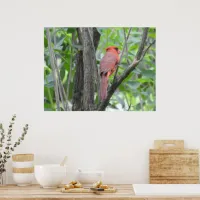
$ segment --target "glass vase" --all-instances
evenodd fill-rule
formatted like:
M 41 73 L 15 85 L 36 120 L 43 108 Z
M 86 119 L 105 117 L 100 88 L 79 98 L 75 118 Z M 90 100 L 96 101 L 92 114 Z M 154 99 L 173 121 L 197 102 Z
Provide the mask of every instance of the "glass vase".
M 6 171 L 2 172 L 0 172 L 0 187 L 3 186 L 7 185 L 6 184 Z

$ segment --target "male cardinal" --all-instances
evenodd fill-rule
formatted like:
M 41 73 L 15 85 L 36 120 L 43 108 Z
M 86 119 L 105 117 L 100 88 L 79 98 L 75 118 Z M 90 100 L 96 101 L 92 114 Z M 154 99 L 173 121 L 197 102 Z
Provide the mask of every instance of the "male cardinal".
M 100 62 L 100 73 L 101 79 L 100 90 L 100 94 L 101 100 L 103 100 L 107 97 L 108 79 L 111 74 L 116 70 L 116 67 L 119 62 L 120 58 L 119 57 L 120 52 L 118 48 L 115 46 L 111 46 L 107 48 L 106 49 L 106 53 Z

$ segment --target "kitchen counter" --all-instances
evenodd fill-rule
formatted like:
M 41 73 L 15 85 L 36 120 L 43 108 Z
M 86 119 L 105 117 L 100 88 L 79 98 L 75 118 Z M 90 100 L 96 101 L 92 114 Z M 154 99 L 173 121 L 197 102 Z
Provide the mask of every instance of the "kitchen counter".
M 18 187 L 14 185 L 9 185 L 2 187 L 1 185 L 0 190 L 0 200 L 7 200 L 5 199 L 14 200 L 60 200 L 72 200 L 81 199 L 85 200 L 90 199 L 104 199 L 109 200 L 107 199 L 120 200 L 132 200 L 130 199 L 137 200 L 155 200 L 153 199 L 162 200 L 170 199 L 173 200 L 200 200 L 200 196 L 137 196 L 135 195 L 131 184 L 126 184 L 122 185 L 111 185 L 118 189 L 116 193 L 108 193 L 97 195 L 99 194 L 89 193 L 80 194 L 78 193 L 62 193 L 60 192 L 61 188 L 53 189 L 46 189 L 40 188 L 40 186 L 39 185 L 35 185 L 23 187 Z

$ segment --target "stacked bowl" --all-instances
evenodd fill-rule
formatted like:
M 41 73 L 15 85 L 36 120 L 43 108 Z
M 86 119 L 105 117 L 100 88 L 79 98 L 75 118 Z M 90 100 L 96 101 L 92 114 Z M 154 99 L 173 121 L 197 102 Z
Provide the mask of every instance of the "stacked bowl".
M 33 180 L 34 174 L 34 154 L 17 154 L 12 156 L 13 175 L 13 179 L 19 187 L 20 186 L 26 186 L 31 184 Z

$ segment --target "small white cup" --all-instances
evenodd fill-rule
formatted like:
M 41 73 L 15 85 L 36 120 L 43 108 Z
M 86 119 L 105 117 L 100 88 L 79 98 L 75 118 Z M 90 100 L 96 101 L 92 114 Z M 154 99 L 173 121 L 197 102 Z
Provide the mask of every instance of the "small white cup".
M 84 170 L 79 169 L 78 171 L 77 169 L 76 176 L 76 180 L 80 181 L 82 183 L 89 184 L 102 180 L 104 176 L 104 171 L 96 170 L 82 169 Z

